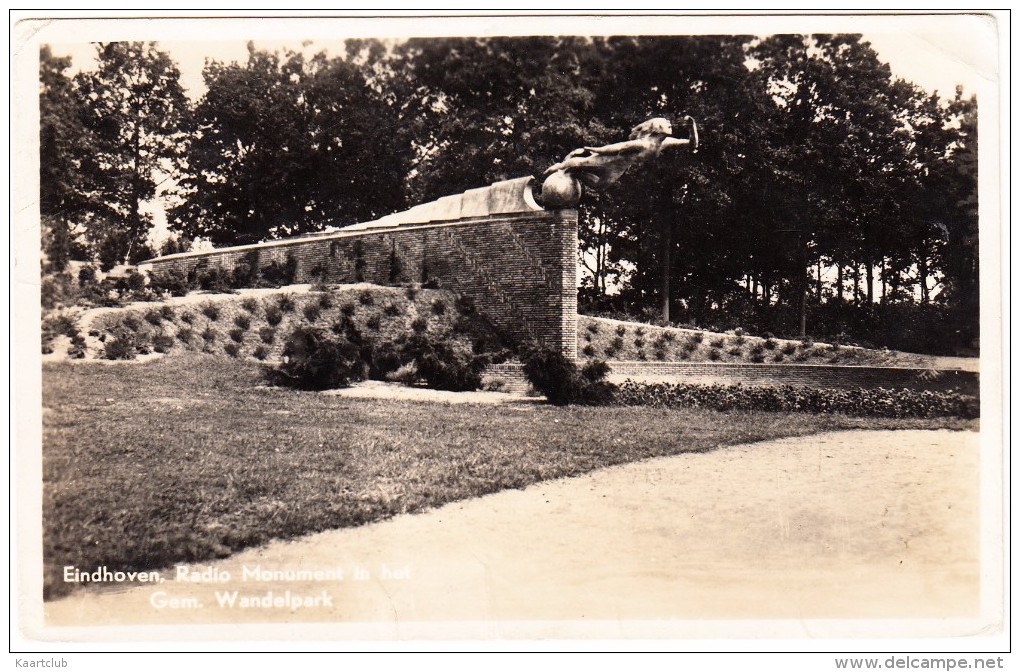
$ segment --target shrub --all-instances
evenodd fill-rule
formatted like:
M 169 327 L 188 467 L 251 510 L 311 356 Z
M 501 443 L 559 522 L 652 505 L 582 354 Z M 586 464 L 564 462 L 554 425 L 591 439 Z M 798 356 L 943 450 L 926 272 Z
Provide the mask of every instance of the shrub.
M 344 304 L 340 309 L 341 314 L 346 317 L 353 317 L 356 312 L 356 306 L 352 304 Z
M 666 342 L 673 342 L 676 338 L 675 333 L 671 331 L 663 332 L 661 338 Z
M 645 344 L 644 340 L 641 338 L 637 338 L 634 342 L 634 346 L 639 349 L 643 348 Z
M 164 273 L 154 274 L 150 277 L 150 288 L 157 293 L 166 293 L 176 297 L 187 295 L 194 287 L 185 272 L 176 269 L 172 269 Z
M 275 330 L 271 327 L 264 327 L 259 330 L 259 336 L 262 341 L 267 344 L 273 344 L 275 337 Z
M 144 317 L 146 321 L 154 326 L 160 325 L 163 319 L 162 314 L 158 310 L 152 309 L 148 309 L 145 314 Z
M 174 342 L 173 337 L 163 334 L 153 337 L 153 349 L 158 353 L 167 353 L 173 348 Z
M 408 300 L 413 302 L 416 298 L 418 294 L 419 290 L 416 286 L 407 286 L 405 289 L 405 295 Z
M 589 322 L 586 327 L 587 331 L 591 332 L 593 334 L 597 334 L 599 331 L 599 324 L 595 322 Z
M 610 348 L 615 351 L 619 351 L 623 349 L 624 345 L 622 338 L 618 337 L 614 337 L 610 343 Z
M 446 310 L 446 303 L 442 299 L 436 298 L 431 304 L 431 309 L 433 313 L 437 315 L 441 315 L 445 314 Z
M 359 294 L 358 299 L 359 303 L 366 306 L 370 306 L 374 304 L 374 299 L 373 294 L 367 291 L 364 291 Z
M 674 384 L 658 383 L 650 384 L 627 381 L 620 386 L 615 395 L 615 402 L 620 404 L 672 408 L 686 407 L 711 409 L 720 411 L 741 410 L 823 413 L 839 413 L 858 416 L 906 418 L 926 418 L 948 416 L 967 418 L 979 418 L 979 405 L 975 397 L 954 392 L 941 392 L 881 389 L 819 389 L 800 386 L 759 386 Z
M 466 391 L 481 388 L 481 373 L 490 360 L 489 356 L 476 354 L 471 348 L 459 341 L 418 332 L 409 337 L 401 350 L 403 360 L 414 364 L 418 376 L 429 388 L 454 391 Z
M 215 341 L 217 336 L 215 331 L 211 327 L 207 327 L 202 333 L 201 335 L 203 339 L 206 343 L 211 343 Z
M 251 325 L 251 320 L 249 316 L 243 313 L 241 313 L 235 316 L 234 323 L 238 328 L 244 331 L 249 329 Z
M 773 338 L 769 337 L 764 341 L 763 345 L 765 349 L 770 350 L 774 350 L 777 346 L 777 341 Z
M 206 303 L 199 309 L 205 317 L 211 321 L 217 321 L 220 315 L 220 308 L 216 304 L 210 303 Z
M 78 283 L 79 287 L 94 284 L 97 278 L 97 271 L 96 267 L 90 264 L 88 264 L 81 267 L 78 274 Z
M 718 337 L 711 340 L 709 344 L 711 348 L 716 349 L 721 349 L 725 344 L 725 339 L 721 337 Z
M 421 317 L 418 317 L 411 322 L 411 328 L 414 332 L 421 333 L 426 331 L 428 326 L 427 320 Z
M 729 349 L 728 353 L 733 356 L 742 356 L 743 352 L 741 347 L 735 345 Z
M 217 267 L 215 267 L 198 272 L 197 283 L 201 289 L 218 293 L 226 293 L 231 292 L 234 278 L 232 272 Z
M 257 359 L 261 361 L 266 359 L 268 355 L 268 351 L 264 345 L 257 345 L 253 351 L 253 356 Z
M 241 301 L 241 308 L 249 313 L 254 314 L 258 312 L 259 302 L 255 299 L 251 297 L 247 297 Z
M 183 323 L 188 324 L 192 324 L 194 319 L 194 315 L 189 311 L 185 311 L 180 314 L 179 318 Z
M 104 358 L 112 360 L 119 360 L 134 359 L 137 354 L 144 354 L 148 351 L 138 334 L 126 328 L 121 324 L 112 328 L 104 343 Z
M 224 352 L 232 357 L 238 357 L 240 350 L 238 344 L 233 342 L 229 342 L 224 345 Z
M 455 301 L 455 309 L 462 315 L 473 315 L 476 311 L 476 306 L 473 298 L 469 296 L 458 295 Z
M 279 365 L 266 371 L 268 378 L 276 384 L 310 390 L 321 390 L 347 386 L 356 381 L 364 379 L 364 366 L 358 347 L 342 335 L 313 326 L 298 325 L 287 335 L 283 352 L 284 361 Z
M 750 356 L 750 361 L 754 363 L 763 363 L 765 359 L 764 354 L 760 353 L 752 353 Z
M 159 311 L 164 320 L 171 321 L 175 316 L 175 310 L 173 306 L 169 305 L 162 305 L 159 309 Z
M 367 319 L 365 323 L 368 328 L 374 331 L 379 330 L 381 326 L 381 319 L 379 315 L 372 315 Z
M 654 355 L 657 360 L 666 360 L 666 352 L 660 348 L 655 350 Z
M 618 325 L 615 330 L 616 335 L 621 337 L 625 335 L 627 330 L 626 331 L 626 327 L 622 325 Z
M 592 361 L 579 371 L 575 362 L 568 359 L 557 349 L 535 344 L 529 344 L 522 349 L 521 358 L 524 364 L 525 373 L 533 387 L 545 396 L 549 402 L 556 405 L 605 403 L 612 397 L 614 387 L 603 381 L 610 368 L 604 361 Z
M 277 300 L 277 308 L 282 313 L 289 313 L 294 311 L 296 306 L 293 296 L 288 294 L 280 296 Z
M 242 343 L 244 339 L 244 331 L 240 329 L 233 329 L 228 332 L 229 336 L 234 342 L 238 343 Z
M 708 354 L 708 358 L 712 361 L 716 361 L 720 360 L 721 356 L 719 350 L 715 349 L 711 349 Z
M 304 307 L 302 312 L 305 318 L 308 322 L 315 322 L 321 314 L 321 307 L 316 303 L 307 303 Z
M 190 344 L 194 334 L 192 329 L 186 327 L 180 329 L 177 333 L 177 337 L 182 343 L 186 344 Z
M 270 305 L 265 306 L 265 315 L 267 323 L 271 326 L 276 326 L 280 324 L 283 318 L 283 313 L 278 307 Z
M 122 336 L 107 339 L 104 345 L 104 358 L 112 360 L 117 360 L 134 359 L 136 353 L 136 349 L 132 339 Z
M 704 333 L 699 331 L 698 332 L 694 332 L 690 334 L 689 338 L 689 342 L 696 344 L 700 344 L 704 339 Z
M 75 359 L 83 359 L 86 354 L 86 343 L 84 338 L 80 334 L 71 335 L 71 342 L 67 353 L 70 358 Z
M 141 327 L 141 323 L 135 314 L 129 312 L 121 321 L 121 325 L 126 329 L 132 332 L 137 332 Z
M 584 340 L 588 343 L 592 342 L 593 337 L 591 333 L 585 333 L 583 336 Z
M 780 363 L 784 361 L 785 360 L 785 356 L 783 352 L 777 352 L 773 355 L 773 359 L 772 361 L 776 363 Z
M 594 347 L 590 343 L 584 347 L 582 351 L 585 356 L 592 357 L 594 356 L 596 351 Z
M 793 342 L 788 342 L 781 348 L 781 352 L 785 355 L 792 355 L 796 352 L 797 348 L 796 344 L 792 343 Z
M 645 329 L 642 327 L 637 327 L 634 332 L 637 337 L 642 337 L 645 333 Z
M 323 310 L 327 310 L 331 309 L 334 305 L 334 299 L 330 293 L 324 293 L 319 296 L 318 304 Z
M 72 338 L 79 333 L 78 319 L 75 315 L 68 313 L 57 313 L 44 318 L 41 326 L 44 339 L 51 340 L 58 335 L 65 335 Z

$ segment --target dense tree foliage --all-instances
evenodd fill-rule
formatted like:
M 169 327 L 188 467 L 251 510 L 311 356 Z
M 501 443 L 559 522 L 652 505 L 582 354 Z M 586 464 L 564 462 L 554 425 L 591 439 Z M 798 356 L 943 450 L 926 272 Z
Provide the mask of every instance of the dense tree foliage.
M 375 86 L 368 67 L 358 62 L 378 60 L 380 45 L 367 45 L 356 54 L 357 60 L 320 54 L 308 59 L 299 53 L 276 54 L 257 51 L 250 45 L 246 64 L 209 62 L 203 74 L 208 90 L 195 111 L 197 129 L 188 155 L 189 174 L 182 182 L 187 194 L 185 202 L 170 213 L 175 228 L 190 237 L 203 236 L 217 244 L 244 243 L 356 223 L 401 209 L 408 149 L 402 145 L 395 112 Z
M 95 220 L 87 230 L 87 236 L 102 264 L 108 267 L 125 260 L 136 261 L 152 255 L 145 242 L 152 225 L 152 214 L 142 206 L 155 197 L 160 186 L 177 174 L 189 134 L 188 105 L 180 84 L 180 73 L 170 57 L 153 43 L 135 42 L 111 42 L 97 45 L 97 68 L 80 74 L 74 79 L 82 107 L 82 121 L 92 140 L 89 149 L 93 156 L 89 166 L 95 170 L 89 177 L 94 188 L 88 197 L 96 207 Z
M 188 110 L 173 62 L 149 43 L 98 44 L 97 69 L 67 79 L 68 61 L 41 52 L 42 201 L 49 256 L 58 267 L 81 230 L 92 254 L 108 261 L 137 255 L 150 224 L 140 203 L 155 196 L 157 180 L 170 180 L 182 197 L 168 212 L 176 249 L 199 237 L 219 245 L 252 242 L 368 220 L 425 200 L 524 175 L 537 175 L 573 148 L 622 140 L 633 125 L 652 116 L 668 117 L 682 136 L 684 114 L 696 118 L 702 139 L 698 153 L 677 152 L 631 170 L 612 188 L 588 195 L 581 208 L 582 303 L 592 308 L 655 315 L 668 311 L 673 321 L 791 333 L 803 299 L 813 334 L 859 333 L 859 324 L 885 324 L 871 336 L 885 343 L 908 305 L 935 321 L 917 323 L 919 333 L 936 324 L 952 330 L 950 350 L 977 337 L 977 101 L 961 94 L 948 101 L 895 77 L 859 35 L 776 35 L 765 38 L 746 36 L 453 38 L 398 41 L 348 40 L 342 54 L 269 53 L 252 48 L 245 63 L 206 63 L 205 94 Z

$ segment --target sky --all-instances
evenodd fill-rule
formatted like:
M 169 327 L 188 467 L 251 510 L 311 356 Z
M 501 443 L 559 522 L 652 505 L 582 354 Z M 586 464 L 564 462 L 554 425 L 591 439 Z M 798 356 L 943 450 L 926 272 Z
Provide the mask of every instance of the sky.
M 943 22 L 936 24 L 918 24 L 910 30 L 890 29 L 892 24 L 874 23 L 875 30 L 861 31 L 882 60 L 889 63 L 894 75 L 915 83 L 929 92 L 938 91 L 942 97 L 952 98 L 956 86 L 961 83 L 970 94 L 980 85 L 979 79 L 994 79 L 996 50 L 994 30 L 977 22 L 965 23 L 959 30 Z M 196 101 L 204 91 L 201 73 L 207 58 L 226 62 L 246 60 L 246 39 L 224 41 L 183 41 L 173 39 L 160 41 L 160 46 L 171 54 L 180 67 L 183 85 L 191 98 Z M 339 53 L 342 48 L 342 37 L 305 40 L 253 39 L 257 48 L 273 51 L 286 49 L 301 50 L 311 54 L 324 49 L 331 53 Z M 86 42 L 72 43 L 53 44 L 53 51 L 60 55 L 72 55 L 74 69 L 88 69 L 93 63 L 94 48 Z

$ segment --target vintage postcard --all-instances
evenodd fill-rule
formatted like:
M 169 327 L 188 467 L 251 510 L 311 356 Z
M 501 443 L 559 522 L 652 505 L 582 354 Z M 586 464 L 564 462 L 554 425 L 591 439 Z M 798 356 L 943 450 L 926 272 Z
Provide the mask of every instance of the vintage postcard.
M 893 638 L 934 650 L 990 651 L 1004 629 L 1003 464 L 1001 238 L 1000 17 L 994 14 L 648 15 L 116 18 L 27 15 L 12 25 L 13 89 L 14 474 L 17 637 L 30 650 L 70 650 L 99 643 L 114 650 L 140 640 L 249 644 L 285 639 L 333 642 L 747 640 L 811 651 Z

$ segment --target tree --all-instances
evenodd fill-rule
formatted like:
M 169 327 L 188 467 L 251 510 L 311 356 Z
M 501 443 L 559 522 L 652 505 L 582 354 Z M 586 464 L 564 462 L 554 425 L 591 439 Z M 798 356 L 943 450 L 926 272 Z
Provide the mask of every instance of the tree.
M 393 108 L 372 80 L 373 66 L 381 56 L 382 45 L 371 42 L 352 45 L 349 55 L 331 58 L 322 52 L 310 58 L 294 51 L 281 55 L 257 50 L 249 43 L 249 56 L 245 64 L 209 62 L 203 74 L 208 90 L 196 108 L 196 134 L 190 146 L 187 175 L 182 181 L 186 199 L 169 213 L 170 226 L 189 237 L 206 236 L 216 244 L 247 243 L 365 221 L 401 209 L 408 149 L 402 145 Z
M 82 109 L 65 72 L 71 65 L 71 57 L 55 57 L 47 44 L 40 49 L 40 208 L 43 237 L 43 249 L 47 258 L 48 270 L 63 271 L 69 258 L 82 256 L 81 244 L 77 242 L 77 227 L 87 220 L 90 209 L 89 191 L 95 187 L 85 181 L 89 174 L 94 174 L 95 153 L 90 149 L 95 141 L 81 121 Z
M 159 188 L 177 174 L 188 133 L 189 107 L 180 84 L 180 73 L 170 57 L 151 42 L 115 42 L 97 44 L 97 69 L 81 73 L 75 79 L 76 89 L 85 111 L 82 123 L 94 139 L 94 160 L 88 165 L 86 179 L 95 186 L 96 211 L 86 233 L 105 268 L 125 260 L 135 261 L 146 251 L 145 241 L 151 226 L 151 216 L 142 205 L 157 195 Z
M 540 172 L 582 143 L 609 139 L 609 130 L 592 111 L 593 59 L 597 58 L 590 39 L 565 37 L 528 37 L 520 38 L 461 38 L 409 40 L 395 51 L 388 82 L 401 109 L 401 127 L 415 149 L 410 184 L 410 198 L 414 201 L 429 200 L 502 180 Z

